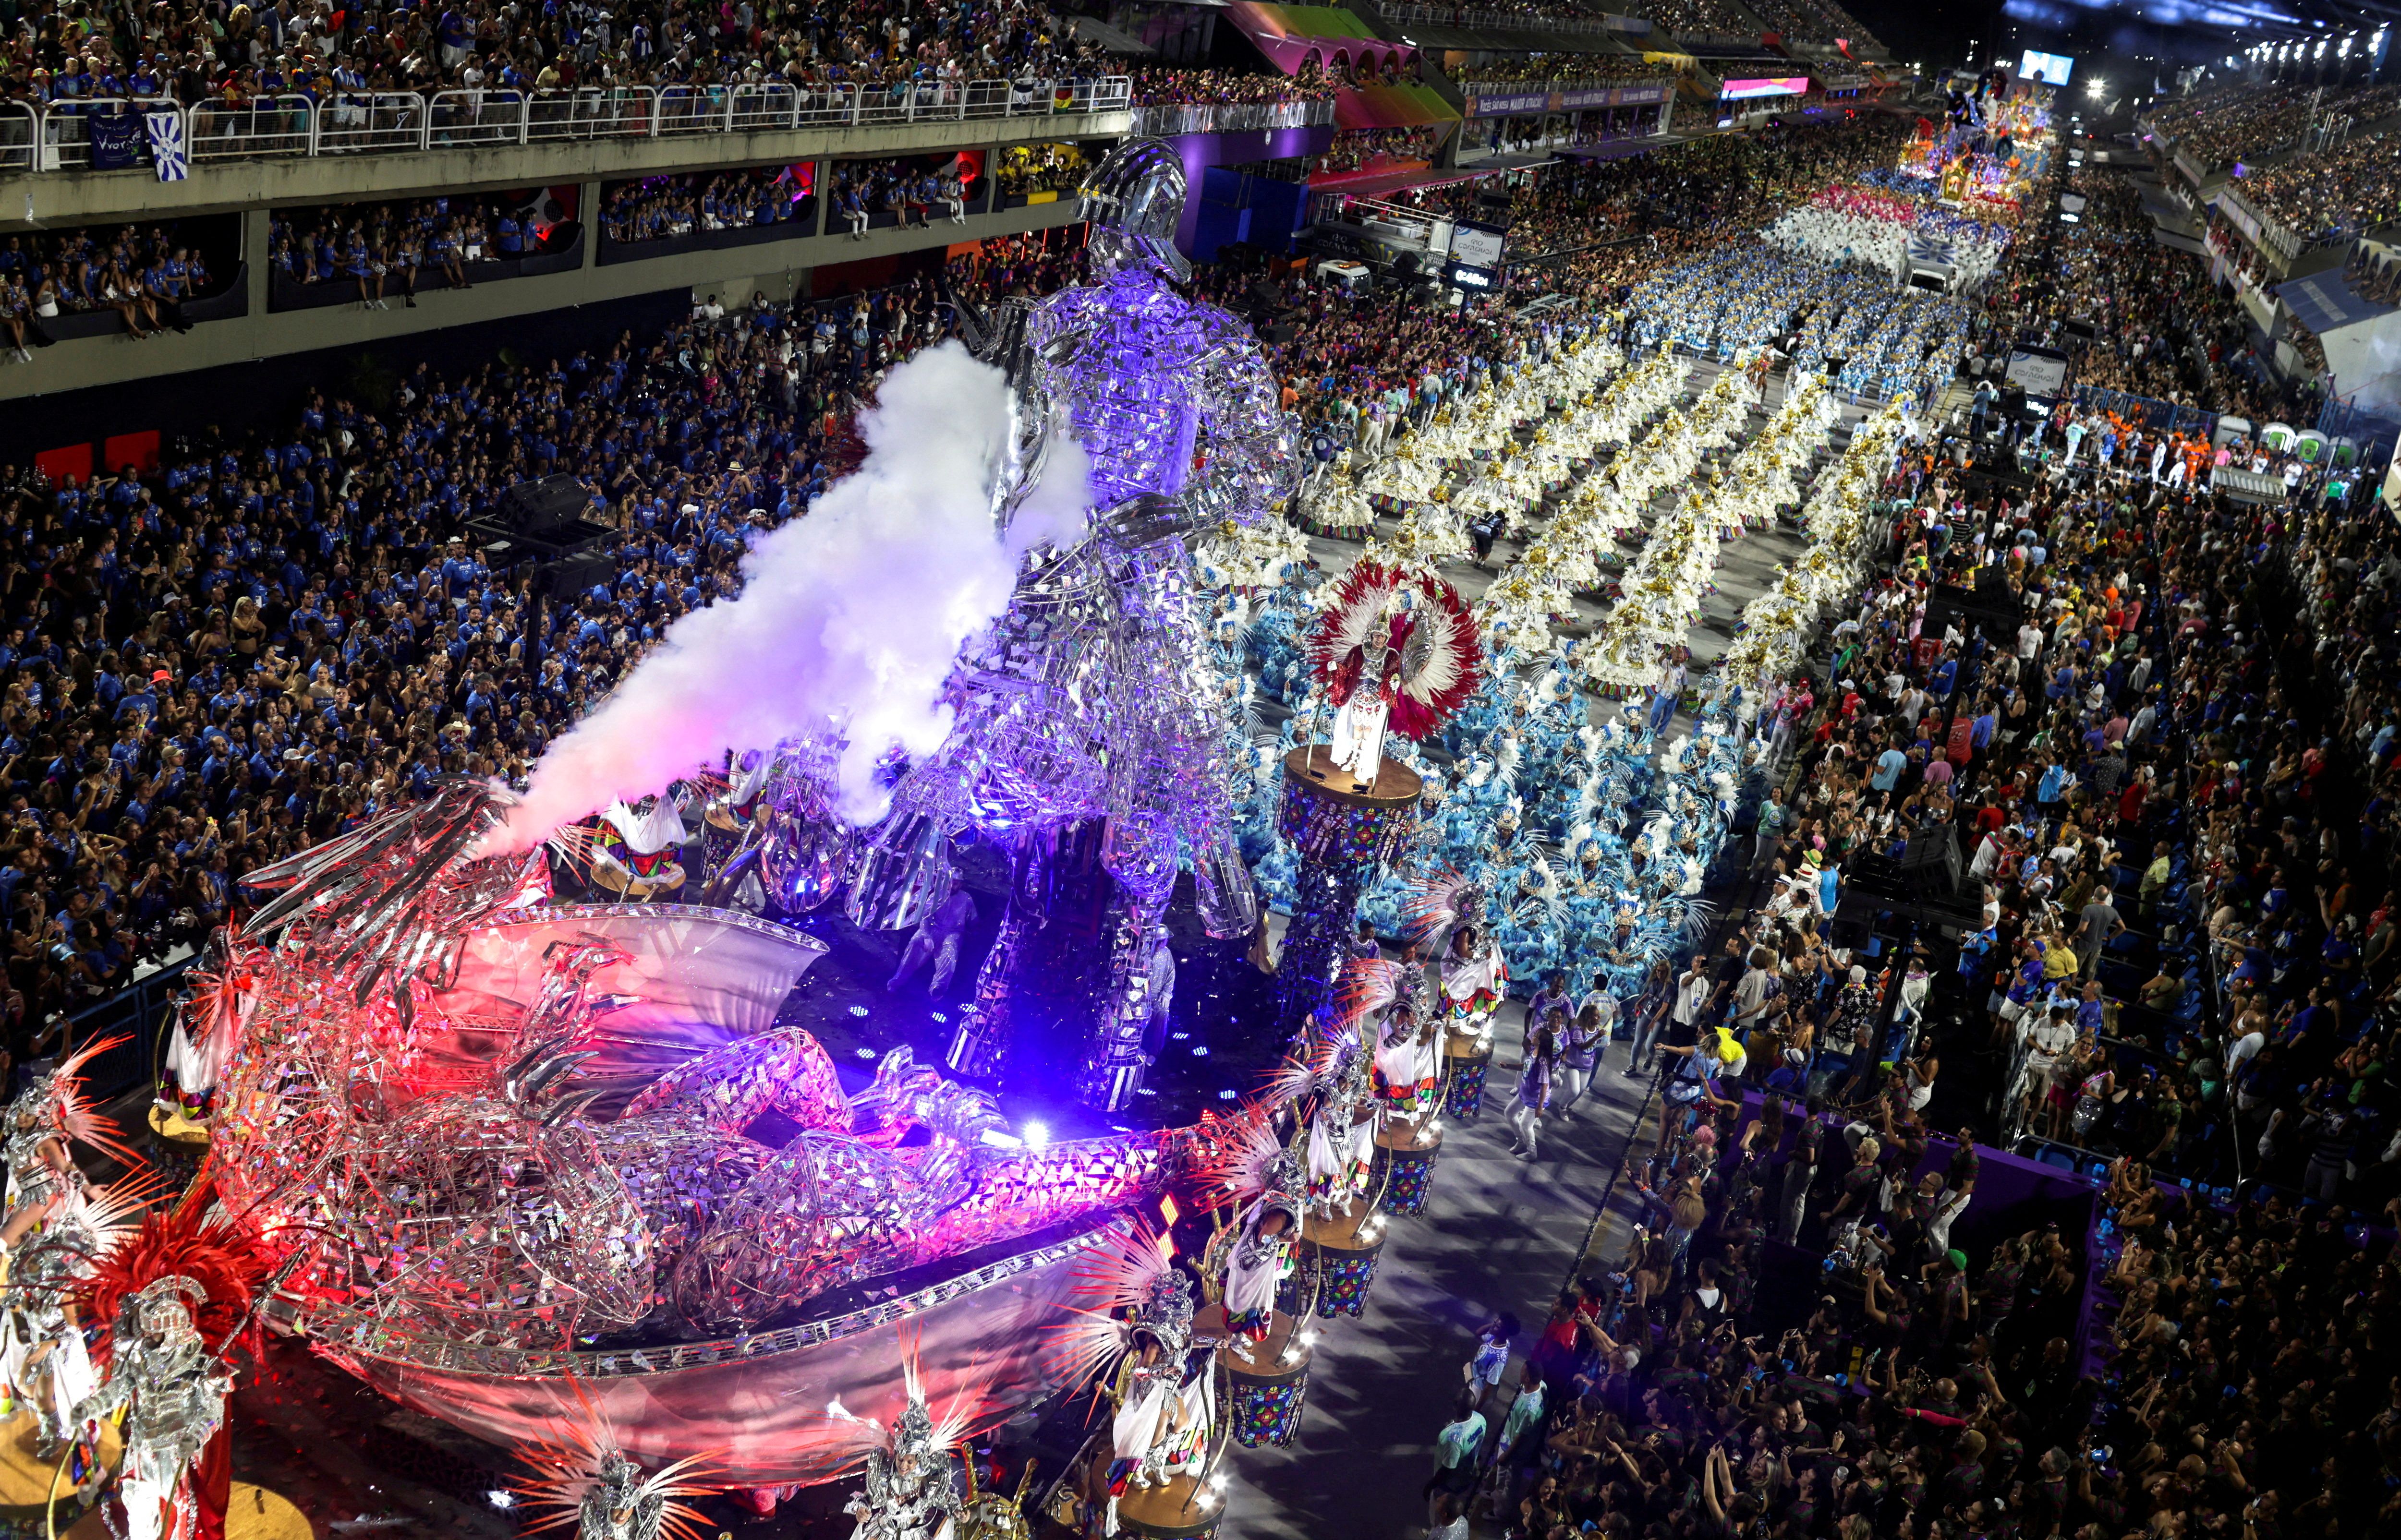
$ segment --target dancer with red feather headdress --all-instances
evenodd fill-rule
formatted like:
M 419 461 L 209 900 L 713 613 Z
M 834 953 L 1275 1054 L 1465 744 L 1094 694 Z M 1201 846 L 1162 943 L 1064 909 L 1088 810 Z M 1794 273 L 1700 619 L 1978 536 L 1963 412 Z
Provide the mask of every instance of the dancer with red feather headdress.
M 172 1209 L 151 1211 L 131 1233 L 92 1259 L 72 1297 L 82 1315 L 105 1329 L 99 1344 L 105 1378 L 75 1411 L 77 1424 L 89 1433 L 106 1415 L 123 1416 L 124 1462 L 118 1486 L 127 1540 L 222 1540 L 231 1472 L 225 1409 L 233 1385 L 232 1356 L 254 1333 L 257 1307 L 273 1287 L 272 1263 L 252 1226 L 211 1208 L 214 1183 L 206 1173 Z
M 1375 784 L 1388 731 L 1419 740 L 1463 704 L 1479 682 L 1481 651 L 1475 620 L 1454 588 L 1431 573 L 1409 574 L 1364 559 L 1339 579 L 1310 636 L 1310 652 L 1317 678 L 1337 711 L 1331 738 L 1334 768 L 1348 774 L 1358 791 Z

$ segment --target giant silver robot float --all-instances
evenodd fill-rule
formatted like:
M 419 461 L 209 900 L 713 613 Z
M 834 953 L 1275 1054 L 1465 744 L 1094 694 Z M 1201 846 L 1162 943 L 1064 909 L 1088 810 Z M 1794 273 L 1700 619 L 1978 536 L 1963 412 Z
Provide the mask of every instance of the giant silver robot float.
M 1082 186 L 1093 280 L 1038 301 L 1009 300 L 991 318 L 965 317 L 972 348 L 1008 376 L 1013 427 L 992 493 L 995 525 L 1006 531 L 1049 458 L 1070 435 L 1089 457 L 1093 511 L 1080 538 L 1030 555 L 1006 616 L 965 657 L 952 682 L 957 726 L 940 752 L 907 768 L 884 822 L 864 837 L 840 827 L 828 810 L 821 747 L 786 745 L 762 825 L 759 865 L 784 907 L 821 903 L 847 874 L 847 914 L 862 926 L 914 926 L 936 909 L 953 884 L 950 840 L 969 827 L 1009 850 L 1012 885 L 1001 930 L 947 1057 L 954 1070 L 985 1078 L 1001 1073 L 1024 993 L 1084 976 L 1083 1010 L 1092 1023 L 1074 1079 L 1083 1099 L 1114 1110 L 1132 1101 L 1152 1052 L 1154 954 L 1180 868 L 1192 869 L 1202 917 L 1212 936 L 1246 936 L 1258 924 L 1258 904 L 1229 828 L 1227 723 L 1200 648 L 1202 633 L 1187 581 L 1187 538 L 1200 529 L 1267 517 L 1297 484 L 1292 432 L 1250 330 L 1227 311 L 1185 298 L 1173 284 L 1190 276 L 1172 239 L 1187 197 L 1184 168 L 1165 143 L 1139 139 L 1118 147 Z M 1082 923 L 1050 923 L 1080 904 Z

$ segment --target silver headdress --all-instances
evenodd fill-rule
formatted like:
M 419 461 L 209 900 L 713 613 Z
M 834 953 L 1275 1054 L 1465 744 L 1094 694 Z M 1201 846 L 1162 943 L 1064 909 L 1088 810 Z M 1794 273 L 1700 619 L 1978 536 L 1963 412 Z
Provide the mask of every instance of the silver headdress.
M 1191 268 L 1173 242 L 1188 198 L 1187 177 L 1180 157 L 1164 140 L 1132 138 L 1118 144 L 1095 167 L 1079 188 L 1082 213 L 1089 225 L 1089 243 L 1094 264 L 1104 273 L 1145 265 L 1159 268 L 1180 281 L 1189 281 Z

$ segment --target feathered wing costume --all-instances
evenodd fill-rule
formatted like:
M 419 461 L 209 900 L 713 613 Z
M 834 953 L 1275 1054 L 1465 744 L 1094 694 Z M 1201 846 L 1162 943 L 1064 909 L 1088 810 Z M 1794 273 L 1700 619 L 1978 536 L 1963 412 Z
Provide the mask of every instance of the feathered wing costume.
M 1152 1486 L 1203 1470 L 1210 1459 L 1218 1421 L 1214 1369 L 1215 1341 L 1194 1336 L 1195 1309 L 1188 1278 L 1173 1265 L 1171 1248 L 1146 1225 L 1119 1235 L 1117 1245 L 1089 1259 L 1077 1270 L 1077 1295 L 1090 1302 L 1076 1306 L 1061 1344 L 1066 1361 L 1082 1373 L 1104 1370 L 1117 1406 L 1111 1431 L 1113 1456 L 1106 1482 L 1110 1499 L 1104 1533 L 1117 1533 L 1116 1499 L 1131 1486 Z
M 1379 562 L 1363 560 L 1352 565 L 1323 605 L 1310 641 L 1310 663 L 1329 702 L 1336 707 L 1332 756 L 1336 765 L 1360 783 L 1373 784 L 1381 762 L 1387 731 L 1418 741 L 1465 702 L 1480 677 L 1481 651 L 1475 621 L 1454 588 L 1430 572 L 1408 573 Z
M 1278 1136 L 1271 1109 L 1264 1106 L 1250 1108 L 1228 1124 L 1235 1130 L 1223 1153 L 1201 1175 L 1204 1192 L 1214 1202 L 1233 1204 L 1240 1211 L 1238 1220 L 1211 1244 L 1206 1266 L 1221 1286 L 1221 1301 L 1233 1353 L 1247 1361 L 1250 1346 L 1270 1335 L 1278 1288 L 1295 1265 L 1293 1244 L 1301 1230 L 1307 1176 L 1296 1152 Z
M 706 1518 L 690 1501 L 719 1490 L 707 1479 L 710 1462 L 706 1454 L 688 1455 L 647 1475 L 628 1457 L 606 1415 L 584 1396 L 581 1383 L 572 1384 L 581 1410 L 574 1421 L 556 1426 L 553 1438 L 523 1447 L 518 1453 L 532 1474 L 513 1488 L 534 1520 L 525 1530 L 530 1535 L 573 1527 L 578 1540 L 702 1540 Z

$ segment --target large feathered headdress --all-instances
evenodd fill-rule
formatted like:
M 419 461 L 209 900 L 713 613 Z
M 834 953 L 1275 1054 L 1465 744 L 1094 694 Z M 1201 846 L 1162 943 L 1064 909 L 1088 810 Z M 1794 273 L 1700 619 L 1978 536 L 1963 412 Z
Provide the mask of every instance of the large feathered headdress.
M 94 1255 L 72 1296 L 87 1317 L 112 1328 L 126 1304 L 164 1278 L 186 1278 L 202 1292 L 191 1312 L 195 1329 L 212 1352 L 221 1353 L 252 1327 L 274 1275 L 275 1261 L 254 1225 L 223 1213 L 210 1214 L 213 1183 L 204 1176 L 177 1205 L 143 1215 L 140 1224 Z
M 707 1518 L 689 1501 L 721 1490 L 707 1479 L 713 1466 L 707 1454 L 689 1455 L 645 1475 L 627 1456 L 608 1416 L 585 1395 L 582 1383 L 570 1376 L 569 1382 L 581 1409 L 571 1421 L 554 1424 L 554 1437 L 522 1446 L 517 1452 L 532 1474 L 512 1484 L 532 1519 L 525 1533 L 533 1533 L 580 1527 L 584 1503 L 594 1493 L 615 1486 L 618 1500 L 637 1505 L 654 1498 L 660 1502 L 660 1533 L 671 1540 L 702 1540 Z
M 1196 1193 L 1213 1206 L 1229 1204 L 1242 1206 L 1264 1196 L 1269 1207 L 1283 1207 L 1297 1215 L 1305 1180 L 1290 1148 L 1277 1132 L 1271 1102 L 1250 1105 L 1229 1118 L 1204 1113 L 1203 1124 L 1212 1124 L 1213 1139 L 1206 1162 L 1194 1169 Z
M 1324 601 L 1309 642 L 1311 666 L 1333 703 L 1341 706 L 1363 684 L 1373 688 L 1381 682 L 1363 680 L 1363 648 L 1379 640 L 1397 652 L 1396 688 L 1388 722 L 1391 730 L 1410 740 L 1421 739 L 1465 702 L 1479 682 L 1483 656 L 1476 625 L 1467 606 L 1450 584 L 1431 573 L 1406 573 L 1376 561 L 1356 561 Z
M 65 1138 L 88 1144 L 111 1155 L 130 1168 L 144 1165 L 142 1157 L 120 1138 L 117 1125 L 102 1116 L 84 1088 L 83 1069 L 98 1056 L 131 1040 L 125 1035 L 93 1041 L 63 1059 L 30 1091 L 19 1098 L 18 1108 L 30 1107 L 44 1128 Z
M 1463 920 L 1474 922 L 1480 920 L 1484 896 L 1472 880 L 1455 870 L 1446 869 L 1431 877 L 1414 880 L 1405 908 L 1404 938 L 1412 944 L 1421 944 L 1439 931 Z
M 1049 1356 L 1052 1370 L 1062 1379 L 1074 1383 L 1101 1370 L 1104 1381 L 1114 1375 L 1118 1359 L 1134 1347 L 1138 1334 L 1147 1332 L 1172 1351 L 1179 1351 L 1190 1342 L 1192 1310 L 1188 1283 L 1174 1264 L 1172 1241 L 1140 1219 L 1130 1227 L 1112 1228 L 1077 1265 L 1069 1300 L 1062 1304 L 1071 1318 L 1056 1327 Z

